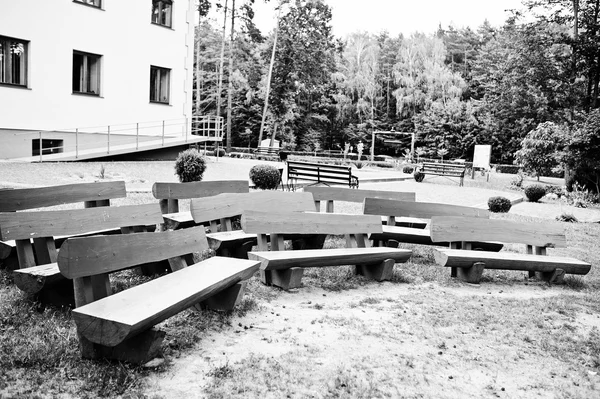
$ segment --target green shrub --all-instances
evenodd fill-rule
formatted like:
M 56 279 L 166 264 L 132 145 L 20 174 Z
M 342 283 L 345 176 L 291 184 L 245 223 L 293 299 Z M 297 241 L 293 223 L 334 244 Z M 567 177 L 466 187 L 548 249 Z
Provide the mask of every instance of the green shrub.
M 525 187 L 524 192 L 529 202 L 538 202 L 546 193 L 546 186 L 539 184 L 533 184 Z
M 189 149 L 180 153 L 177 158 L 175 164 L 175 173 L 179 178 L 180 182 L 188 182 L 201 181 L 203 177 L 203 174 L 206 168 L 206 162 L 203 156 L 195 149 Z
M 554 194 L 559 198 L 561 198 L 566 192 L 565 188 L 563 186 L 553 185 L 546 185 L 546 194 L 550 194 L 550 193 Z
M 402 170 L 404 174 L 409 174 L 413 173 L 414 169 L 412 166 L 404 166 Z
M 416 171 L 415 169 L 413 176 L 416 182 L 421 182 L 424 180 L 425 174 L 421 172 L 417 169 Z
M 504 213 L 508 212 L 511 208 L 512 204 L 511 204 L 510 200 L 505 197 L 499 196 L 495 196 L 488 199 L 488 206 L 490 211 L 496 213 Z
M 500 164 L 496 165 L 496 172 L 500 173 L 511 174 L 516 174 L 520 171 L 520 166 L 516 165 L 505 165 Z
M 259 164 L 252 167 L 249 173 L 250 178 L 256 187 L 256 188 L 266 190 L 276 189 L 279 185 L 281 176 L 279 170 L 275 166 L 263 164 Z
M 223 157 L 227 155 L 225 149 L 221 148 L 215 148 L 214 152 L 214 156 Z

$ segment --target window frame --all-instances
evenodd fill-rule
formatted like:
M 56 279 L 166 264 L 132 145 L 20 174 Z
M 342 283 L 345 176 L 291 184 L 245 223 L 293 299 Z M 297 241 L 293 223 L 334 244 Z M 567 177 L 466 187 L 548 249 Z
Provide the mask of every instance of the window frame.
M 28 57 L 29 41 L 12 37 L 0 35 L 0 41 L 2 44 L 0 47 L 0 85 L 4 86 L 22 88 L 28 88 Z M 22 58 L 19 62 L 19 82 L 15 83 L 13 80 L 13 68 L 14 64 L 11 61 L 13 58 L 11 50 L 13 43 L 17 43 L 21 45 L 23 49 L 22 54 Z M 6 75 L 10 76 L 7 82 Z
M 102 9 L 102 5 L 103 1 L 101 0 L 73 0 L 74 3 L 77 3 L 86 6 L 99 9 Z M 89 1 L 92 1 L 93 3 L 94 4 L 90 4 Z
M 86 95 L 100 97 L 101 95 L 101 87 L 102 55 L 77 50 L 73 50 L 72 65 L 72 94 Z M 75 90 L 75 56 L 83 56 L 83 61 L 79 68 L 79 90 Z M 89 58 L 94 58 L 96 61 L 95 65 L 89 66 Z M 90 77 L 94 72 L 96 76 L 94 80 L 95 85 L 92 85 L 92 81 Z M 98 89 L 95 91 L 92 90 L 94 86 Z M 95 71 L 90 70 L 95 67 Z
M 150 74 L 149 87 L 150 91 L 149 95 L 150 103 L 170 105 L 171 73 L 171 69 L 152 65 L 150 67 Z M 163 76 L 162 73 L 166 73 L 166 89 L 161 85 Z M 166 101 L 161 99 L 166 93 Z M 153 88 L 153 81 L 155 86 Z M 158 87 L 156 85 L 158 81 Z M 158 73 L 158 75 L 154 74 Z
M 173 0 L 152 0 L 151 19 L 151 23 L 155 25 L 163 27 L 172 29 L 173 23 Z M 164 4 L 168 4 L 168 14 L 165 18 L 164 6 Z M 165 19 L 165 23 L 160 22 Z M 158 12 L 155 14 L 155 10 Z M 168 16 L 168 22 L 166 19 Z

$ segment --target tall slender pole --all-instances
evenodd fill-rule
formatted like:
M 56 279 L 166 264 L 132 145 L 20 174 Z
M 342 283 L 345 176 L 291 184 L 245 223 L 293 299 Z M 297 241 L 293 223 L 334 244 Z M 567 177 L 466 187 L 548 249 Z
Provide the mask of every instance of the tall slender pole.
M 231 30 L 229 46 L 229 63 L 228 92 L 227 115 L 226 145 L 227 152 L 231 152 L 231 141 L 232 119 L 232 100 L 233 84 L 232 80 L 233 68 L 233 42 L 234 38 L 235 4 L 235 0 L 232 0 L 231 17 Z
M 227 17 L 227 8 L 228 0 L 225 0 L 224 13 L 224 20 L 222 34 L 222 41 L 220 57 L 220 64 L 218 74 L 217 102 L 217 106 L 216 110 L 217 114 L 217 117 L 219 117 L 221 113 L 221 96 L 223 73 L 224 56 L 225 46 L 226 29 Z
M 257 147 L 260 147 L 262 139 L 265 123 L 268 107 L 268 103 L 271 81 L 272 72 L 274 64 L 275 58 L 277 41 L 278 37 L 279 23 L 280 15 L 281 11 L 282 3 L 280 2 L 277 19 L 277 24 L 275 28 L 274 36 L 274 40 L 271 57 L 267 80 L 267 84 L 265 96 L 264 106 Z

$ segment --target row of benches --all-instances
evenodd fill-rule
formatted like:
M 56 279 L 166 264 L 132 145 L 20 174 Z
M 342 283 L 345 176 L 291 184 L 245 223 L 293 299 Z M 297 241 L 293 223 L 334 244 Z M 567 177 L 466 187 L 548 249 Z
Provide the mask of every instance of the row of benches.
M 0 239 L 14 240 L 21 267 L 15 274 L 15 281 L 20 288 L 32 293 L 69 293 L 64 283 L 73 279 L 75 308 L 73 314 L 85 357 L 100 356 L 142 362 L 157 353 L 163 335 L 150 327 L 193 305 L 229 310 L 240 300 L 246 280 L 259 269 L 263 283 L 287 288 L 300 287 L 303 267 L 355 264 L 357 272 L 378 281 L 390 280 L 395 263 L 405 262 L 411 256 L 411 250 L 393 248 L 395 242 L 444 245 L 452 248 L 436 250 L 436 262 L 453 269 L 452 275 L 477 283 L 484 268 L 505 268 L 528 271 L 550 281 L 559 280 L 564 273 L 587 274 L 591 265 L 574 259 L 546 256 L 546 246 L 566 246 L 562 230 L 543 224 L 531 226 L 504 220 L 490 220 L 488 212 L 481 209 L 415 202 L 414 193 L 404 193 L 323 187 L 309 187 L 302 193 L 266 192 L 248 193 L 248 182 L 204 182 L 200 183 L 156 183 L 152 191 L 161 204 L 55 211 L 21 212 L 29 206 L 43 207 L 60 200 L 29 191 L 36 201 L 19 196 L 20 190 L 10 190 L 12 195 L 0 195 Z M 167 260 L 172 273 L 111 296 L 108 274 L 124 269 Z M 109 204 L 111 199 L 123 193 L 106 195 L 109 184 L 125 185 L 118 182 L 63 187 L 62 193 L 84 190 L 87 195 L 70 197 L 84 200 L 87 207 Z M 163 221 L 181 221 L 178 200 L 192 197 L 187 225 L 206 224 L 212 230 L 205 236 L 203 227 L 182 228 L 184 224 L 179 222 L 174 231 L 149 232 Z M 363 202 L 363 215 L 333 214 L 333 200 Z M 322 245 L 326 234 L 346 235 L 347 248 L 323 250 Z M 526 243 L 529 255 L 499 252 L 503 244 L 489 241 Z M 55 238 L 59 236 L 89 234 L 90 226 L 104 235 L 68 238 L 57 254 Z M 218 256 L 199 262 L 194 262 L 193 255 L 210 247 L 216 250 Z M 233 218 L 242 215 L 241 230 L 233 230 Z M 293 240 L 294 251 L 283 251 L 285 239 Z M 324 200 L 328 214 L 316 214 Z M 125 235 L 105 235 L 118 229 Z M 432 219 L 428 230 L 423 219 Z M 256 244 L 259 251 L 249 251 Z M 249 259 L 234 259 L 223 255 Z

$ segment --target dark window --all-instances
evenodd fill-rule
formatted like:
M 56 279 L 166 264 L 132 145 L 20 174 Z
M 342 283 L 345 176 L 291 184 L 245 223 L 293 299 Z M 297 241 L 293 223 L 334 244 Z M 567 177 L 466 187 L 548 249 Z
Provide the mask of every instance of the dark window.
M 173 5 L 171 0 L 152 0 L 152 23 L 168 27 L 172 27 L 172 9 Z
M 21 40 L 0 36 L 0 83 L 2 83 L 23 86 L 27 86 L 27 75 L 26 71 L 27 63 L 27 42 Z
M 100 62 L 101 56 L 77 51 L 73 51 L 73 62 L 72 91 L 75 93 L 82 93 L 98 95 L 100 94 Z
M 99 8 L 101 8 L 102 3 L 101 0 L 73 0 L 76 2 L 88 5 Z
M 169 93 L 170 69 L 163 68 L 154 66 L 151 66 L 150 75 L 150 102 L 156 102 L 169 104 Z
M 41 139 L 42 149 L 42 155 L 61 153 L 63 152 L 63 139 Z M 40 156 L 40 139 L 32 139 L 32 156 Z

